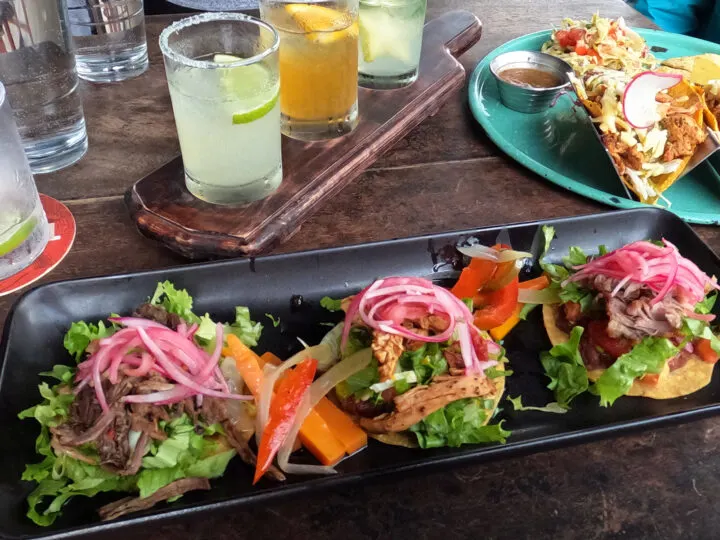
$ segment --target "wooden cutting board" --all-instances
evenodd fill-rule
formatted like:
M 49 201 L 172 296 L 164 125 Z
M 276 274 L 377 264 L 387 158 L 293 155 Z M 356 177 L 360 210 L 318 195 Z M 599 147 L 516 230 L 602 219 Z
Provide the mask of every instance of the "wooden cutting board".
M 456 58 L 480 40 L 482 24 L 476 16 L 466 11 L 455 11 L 443 15 L 425 24 L 421 65 L 417 81 L 407 88 L 395 90 L 379 90 L 359 89 L 360 122 L 353 132 L 343 137 L 329 141 L 308 143 L 283 137 L 283 182 L 275 193 L 263 200 L 239 206 L 220 206 L 208 204 L 193 197 L 185 187 L 182 159 L 178 156 L 132 186 L 125 197 L 132 218 L 143 234 L 162 243 L 172 250 L 192 259 L 256 255 L 289 238 L 322 203 L 347 185 L 391 147 L 425 119 L 433 114 L 465 84 L 465 70 Z

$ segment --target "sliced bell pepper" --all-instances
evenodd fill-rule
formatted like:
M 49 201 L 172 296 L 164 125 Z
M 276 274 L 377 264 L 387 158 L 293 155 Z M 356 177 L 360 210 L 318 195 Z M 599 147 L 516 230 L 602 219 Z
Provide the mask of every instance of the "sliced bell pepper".
M 474 323 L 477 328 L 481 330 L 489 330 L 503 324 L 507 319 L 511 317 L 516 308 L 518 301 L 518 291 L 519 281 L 516 276 L 508 285 L 496 291 L 480 291 L 473 299 L 473 304 L 479 308 L 475 310 L 474 317 Z
M 340 409 L 327 398 L 323 398 L 318 403 L 314 409 L 323 419 L 327 424 L 333 434 L 343 445 L 347 454 L 351 454 L 359 450 L 367 445 L 367 433 L 354 423 L 350 416 Z
M 484 288 L 489 282 L 494 281 L 498 271 L 502 270 L 503 275 L 505 272 L 509 263 L 512 267 L 515 262 L 498 264 L 486 259 L 478 258 L 472 258 L 469 265 L 463 269 L 460 277 L 451 291 L 458 299 L 473 298 L 481 288 Z M 496 250 L 509 249 L 507 245 L 497 244 L 491 247 Z
M 260 357 L 260 368 L 264 368 L 265 364 L 270 364 L 277 367 L 282 363 L 282 360 L 274 354 L 270 352 L 264 352 Z
M 717 362 L 720 357 L 712 348 L 711 345 L 710 340 L 701 338 L 696 341 L 694 345 L 694 352 L 705 362 L 713 364 Z
M 489 331 L 494 340 L 498 341 L 503 339 L 521 320 L 519 316 L 524 304 L 518 303 L 513 313 L 505 322 Z M 549 279 L 545 275 L 519 283 L 518 289 L 535 290 L 541 290 L 546 288 L 549 284 Z
M 325 420 L 313 409 L 309 413 L 303 422 L 299 434 L 299 438 L 304 446 L 324 465 L 333 465 L 345 456 L 345 447 L 335 436 Z
M 299 407 L 314 378 L 317 367 L 317 359 L 307 359 L 300 363 L 282 380 L 277 385 L 270 405 L 269 418 L 262 435 L 258 450 L 256 469 L 253 484 L 256 484 L 267 471 L 271 465 L 275 456 L 287 438 L 296 416 Z
M 263 373 L 259 363 L 259 358 L 257 354 L 248 347 L 235 335 L 229 334 L 227 338 L 229 356 L 235 360 L 236 366 L 239 373 L 248 388 L 254 397 L 258 399 L 260 395 L 263 377 Z

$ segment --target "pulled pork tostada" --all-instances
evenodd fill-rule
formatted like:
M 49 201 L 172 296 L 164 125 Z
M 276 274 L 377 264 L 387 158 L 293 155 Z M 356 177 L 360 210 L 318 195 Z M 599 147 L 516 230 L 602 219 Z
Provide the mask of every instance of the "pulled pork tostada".
M 369 347 L 373 358 L 369 367 L 337 385 L 334 392 L 342 408 L 356 417 L 360 426 L 377 439 L 385 443 L 426 448 L 498 441 L 504 442 L 509 433 L 499 424 L 490 425 L 505 387 L 504 351 L 486 332 L 478 330 L 472 323 L 473 316 L 466 304 L 447 290 L 424 279 L 403 277 L 389 277 L 377 281 L 344 303 L 346 314 L 342 349 L 349 352 Z

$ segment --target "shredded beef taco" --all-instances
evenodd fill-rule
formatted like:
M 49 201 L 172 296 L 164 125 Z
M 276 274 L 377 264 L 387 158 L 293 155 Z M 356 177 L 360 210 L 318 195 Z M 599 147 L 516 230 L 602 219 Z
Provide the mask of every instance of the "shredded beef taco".
M 543 321 L 553 348 L 540 358 L 559 402 L 566 405 L 576 396 L 588 390 L 598 395 L 603 405 L 610 405 L 622 395 L 667 399 L 688 395 L 709 384 L 720 352 L 720 341 L 709 326 L 716 316 L 711 314 L 718 285 L 692 262 L 682 256 L 674 245 L 664 240 L 660 243 L 638 241 L 611 252 L 588 258 L 578 247 L 573 247 L 562 265 L 544 264 L 543 268 L 552 278 L 561 303 L 543 305 Z
M 498 424 L 490 425 L 505 387 L 504 350 L 485 333 L 466 321 L 472 321 L 472 315 L 466 305 L 447 290 L 426 280 L 415 278 L 391 277 L 377 281 L 344 304 L 346 316 L 342 348 L 345 355 L 364 350 L 373 357 L 370 366 L 337 385 L 334 392 L 342 408 L 356 417 L 360 426 L 376 439 L 389 444 L 426 448 L 498 441 L 503 442 L 509 433 Z

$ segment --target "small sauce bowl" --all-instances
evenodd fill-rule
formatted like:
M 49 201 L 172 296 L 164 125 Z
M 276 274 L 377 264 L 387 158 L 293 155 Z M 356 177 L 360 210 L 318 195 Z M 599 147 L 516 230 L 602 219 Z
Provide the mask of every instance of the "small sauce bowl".
M 564 61 L 551 55 L 535 51 L 514 51 L 499 55 L 490 62 L 490 70 L 497 82 L 501 101 L 506 107 L 522 113 L 534 113 L 541 112 L 549 108 L 560 94 L 571 84 L 568 75 L 573 69 Z M 555 77 L 559 83 L 554 86 L 541 88 L 515 82 L 510 82 L 502 78 L 502 71 L 511 69 L 528 69 L 542 71 Z

